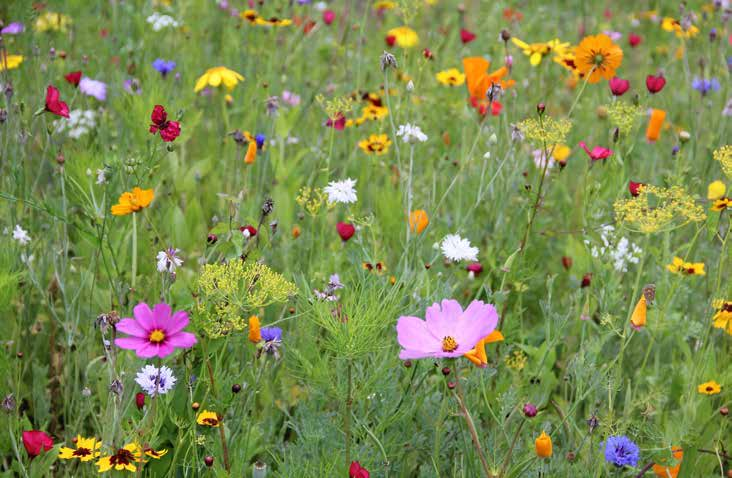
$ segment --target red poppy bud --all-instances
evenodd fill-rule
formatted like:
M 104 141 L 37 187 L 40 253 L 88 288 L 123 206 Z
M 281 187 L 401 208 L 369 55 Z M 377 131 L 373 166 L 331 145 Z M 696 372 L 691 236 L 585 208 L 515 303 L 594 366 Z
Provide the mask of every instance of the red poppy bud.
M 142 410 L 145 404 L 145 394 L 141 392 L 138 392 L 135 397 L 135 402 L 138 409 L 138 410 Z
M 66 81 L 70 84 L 74 86 L 78 86 L 82 76 L 82 71 L 77 71 L 66 74 L 64 77 Z
M 617 77 L 613 77 L 613 78 L 609 80 L 609 86 L 611 91 L 614 96 L 622 96 L 629 88 L 630 84 L 628 80 L 622 79 Z
M 476 34 L 475 34 L 468 30 L 464 28 L 460 30 L 460 35 L 462 43 L 465 44 L 472 42 L 476 37 Z
M 423 52 L 422 53 L 424 57 L 425 58 L 431 60 L 433 59 L 433 54 L 429 48 L 424 48 Z
M 581 287 L 584 288 L 589 287 L 591 284 L 592 277 L 592 273 L 586 273 L 583 277 L 581 283 Z
M 337 231 L 339 235 L 344 242 L 348 241 L 355 233 L 355 227 L 351 224 L 346 223 L 342 222 L 338 222 L 336 226 Z
M 562 264 L 565 270 L 569 270 L 572 266 L 573 264 L 573 260 L 572 258 L 567 256 L 563 256 L 561 260 L 562 262 Z
M 477 276 L 483 271 L 483 267 L 481 263 L 477 262 L 474 262 L 467 265 L 466 268 L 467 271 L 475 276 Z
M 22 442 L 28 454 L 31 458 L 38 456 L 43 451 L 47 451 L 53 448 L 54 443 L 52 438 L 45 432 L 37 430 L 22 431 Z
M 336 13 L 331 10 L 325 10 L 323 13 L 323 20 L 326 25 L 331 25 L 335 19 L 336 17 Z
M 645 184 L 631 181 L 629 181 L 628 188 L 628 189 L 630 193 L 633 197 L 637 197 L 640 193 L 640 188 Z
M 660 92 L 664 88 L 666 81 L 662 74 L 656 76 L 648 75 L 646 79 L 646 86 L 649 92 L 653 94 Z
M 642 41 L 642 37 L 639 35 L 634 33 L 630 33 L 628 37 L 629 43 L 629 45 L 633 48 L 634 48 L 639 45 Z
M 393 35 L 387 35 L 385 39 L 387 45 L 391 47 L 394 46 L 394 45 L 396 41 L 396 37 Z

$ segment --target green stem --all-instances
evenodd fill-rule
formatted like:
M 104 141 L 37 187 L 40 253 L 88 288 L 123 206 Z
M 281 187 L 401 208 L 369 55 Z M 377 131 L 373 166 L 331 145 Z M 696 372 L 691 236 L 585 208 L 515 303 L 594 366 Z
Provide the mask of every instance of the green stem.
M 137 268 L 137 214 L 133 213 L 132 223 L 133 227 L 132 238 L 132 254 L 131 277 L 131 288 L 134 292 L 136 282 Z
M 346 407 L 344 415 L 345 447 L 346 468 L 350 467 L 351 459 L 350 447 L 351 437 L 351 422 L 350 424 L 352 405 L 353 401 L 352 396 L 352 364 L 350 359 L 347 364 L 347 394 L 345 403 Z
M 473 443 L 479 458 L 486 478 L 494 478 L 494 476 L 491 472 L 478 438 L 477 432 L 473 421 L 464 401 L 464 396 L 460 382 L 459 367 L 457 361 L 454 361 L 454 365 L 456 386 L 456 398 L 462 414 L 465 419 L 467 425 L 472 438 Z

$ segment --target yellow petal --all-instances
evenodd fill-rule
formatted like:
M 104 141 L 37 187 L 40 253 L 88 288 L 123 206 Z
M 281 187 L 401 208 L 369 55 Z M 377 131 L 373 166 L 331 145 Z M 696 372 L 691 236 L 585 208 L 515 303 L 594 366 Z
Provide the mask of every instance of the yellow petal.
M 715 200 L 724 197 L 726 190 L 726 185 L 721 181 L 717 180 L 709 184 L 708 189 L 708 194 L 707 196 L 709 200 Z
M 532 66 L 536 66 L 540 64 L 542 59 L 542 57 L 541 53 L 536 52 L 531 55 L 530 59 L 530 63 Z
M 202 90 L 208 83 L 208 73 L 204 73 L 197 81 L 193 91 L 197 93 Z

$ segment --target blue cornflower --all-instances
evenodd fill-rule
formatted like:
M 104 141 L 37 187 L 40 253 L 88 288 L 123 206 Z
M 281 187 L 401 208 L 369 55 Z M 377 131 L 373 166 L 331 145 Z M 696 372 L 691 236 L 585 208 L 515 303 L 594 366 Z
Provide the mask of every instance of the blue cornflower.
M 605 447 L 604 452 L 606 461 L 613 464 L 618 467 L 629 466 L 635 467 L 639 459 L 639 447 L 631 440 L 628 437 L 624 436 L 610 436 L 601 446 Z
M 274 356 L 275 359 L 279 359 L 280 356 L 279 349 L 281 345 L 282 329 L 278 327 L 265 327 L 260 330 L 262 340 L 261 344 L 261 348 L 258 349 L 257 356 L 258 358 L 262 352 Z
M 262 340 L 266 342 L 271 341 L 281 341 L 282 333 L 282 329 L 278 327 L 265 327 L 260 329 Z
M 262 150 L 264 143 L 266 139 L 265 135 L 261 133 L 259 133 L 255 135 L 255 140 L 257 147 L 258 150 Z
M 172 61 L 168 61 L 158 58 L 152 62 L 152 66 L 164 77 L 169 73 L 176 68 L 176 62 L 171 60 Z
M 719 81 L 715 78 L 705 79 L 707 78 L 694 78 L 692 85 L 693 88 L 698 91 L 704 96 L 710 91 L 717 91 L 720 89 L 720 85 Z

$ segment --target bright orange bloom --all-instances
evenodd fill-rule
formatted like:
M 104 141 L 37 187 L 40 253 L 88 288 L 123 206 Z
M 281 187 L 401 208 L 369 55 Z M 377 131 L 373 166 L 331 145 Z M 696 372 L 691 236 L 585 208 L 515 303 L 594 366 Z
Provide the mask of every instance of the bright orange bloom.
M 427 227 L 429 223 L 429 219 L 426 211 L 420 209 L 411 212 L 409 216 L 409 221 L 410 231 L 418 233 L 416 234 L 421 234 L 426 227 Z
M 548 436 L 543 430 L 541 434 L 535 441 L 535 451 L 537 456 L 541 458 L 547 458 L 552 456 L 552 441 L 549 435 Z
M 510 88 L 515 84 L 515 80 L 502 80 L 508 73 L 508 69 L 504 66 L 489 74 L 488 69 L 490 66 L 490 62 L 482 57 L 469 57 L 463 59 L 463 64 L 468 90 L 470 97 L 481 100 L 485 98 L 489 87 L 494 83 L 499 84 L 504 90 Z
M 644 326 L 646 325 L 647 309 L 647 304 L 646 300 L 645 295 L 642 295 L 635 307 L 631 317 L 631 324 L 636 330 L 640 330 Z
M 111 214 L 118 216 L 127 215 L 138 211 L 149 206 L 154 197 L 153 189 L 148 189 L 144 190 L 135 186 L 131 192 L 125 192 L 121 194 L 118 200 L 118 204 L 111 206 Z
M 474 348 L 464 354 L 465 357 L 478 367 L 486 367 L 487 363 L 487 357 L 485 349 L 486 344 L 492 343 L 504 340 L 504 337 L 500 331 L 495 330 L 490 334 L 482 339 L 476 344 Z
M 257 149 L 257 145 L 255 141 L 250 141 L 248 145 L 247 152 L 244 160 L 245 164 L 252 164 L 255 162 L 256 158 Z
M 655 464 L 653 465 L 652 469 L 654 473 L 657 477 L 664 478 L 677 478 L 680 470 L 681 462 L 683 458 L 683 450 L 679 447 L 675 446 L 671 448 L 674 455 L 673 456 L 677 461 L 676 465 L 672 467 Z
M 253 315 L 248 318 L 249 325 L 249 329 L 248 340 L 253 343 L 258 343 L 262 340 L 261 333 L 260 321 L 258 317 Z
M 660 136 L 661 129 L 667 113 L 663 110 L 657 109 L 652 109 L 648 126 L 646 133 L 646 137 L 649 142 L 657 141 Z
M 577 70 L 583 75 L 589 75 L 588 83 L 597 83 L 603 78 L 608 80 L 616 75 L 616 69 L 621 65 L 623 58 L 623 52 L 621 48 L 614 43 L 610 37 L 604 34 L 592 36 L 588 36 L 583 39 L 577 47 L 575 53 Z

